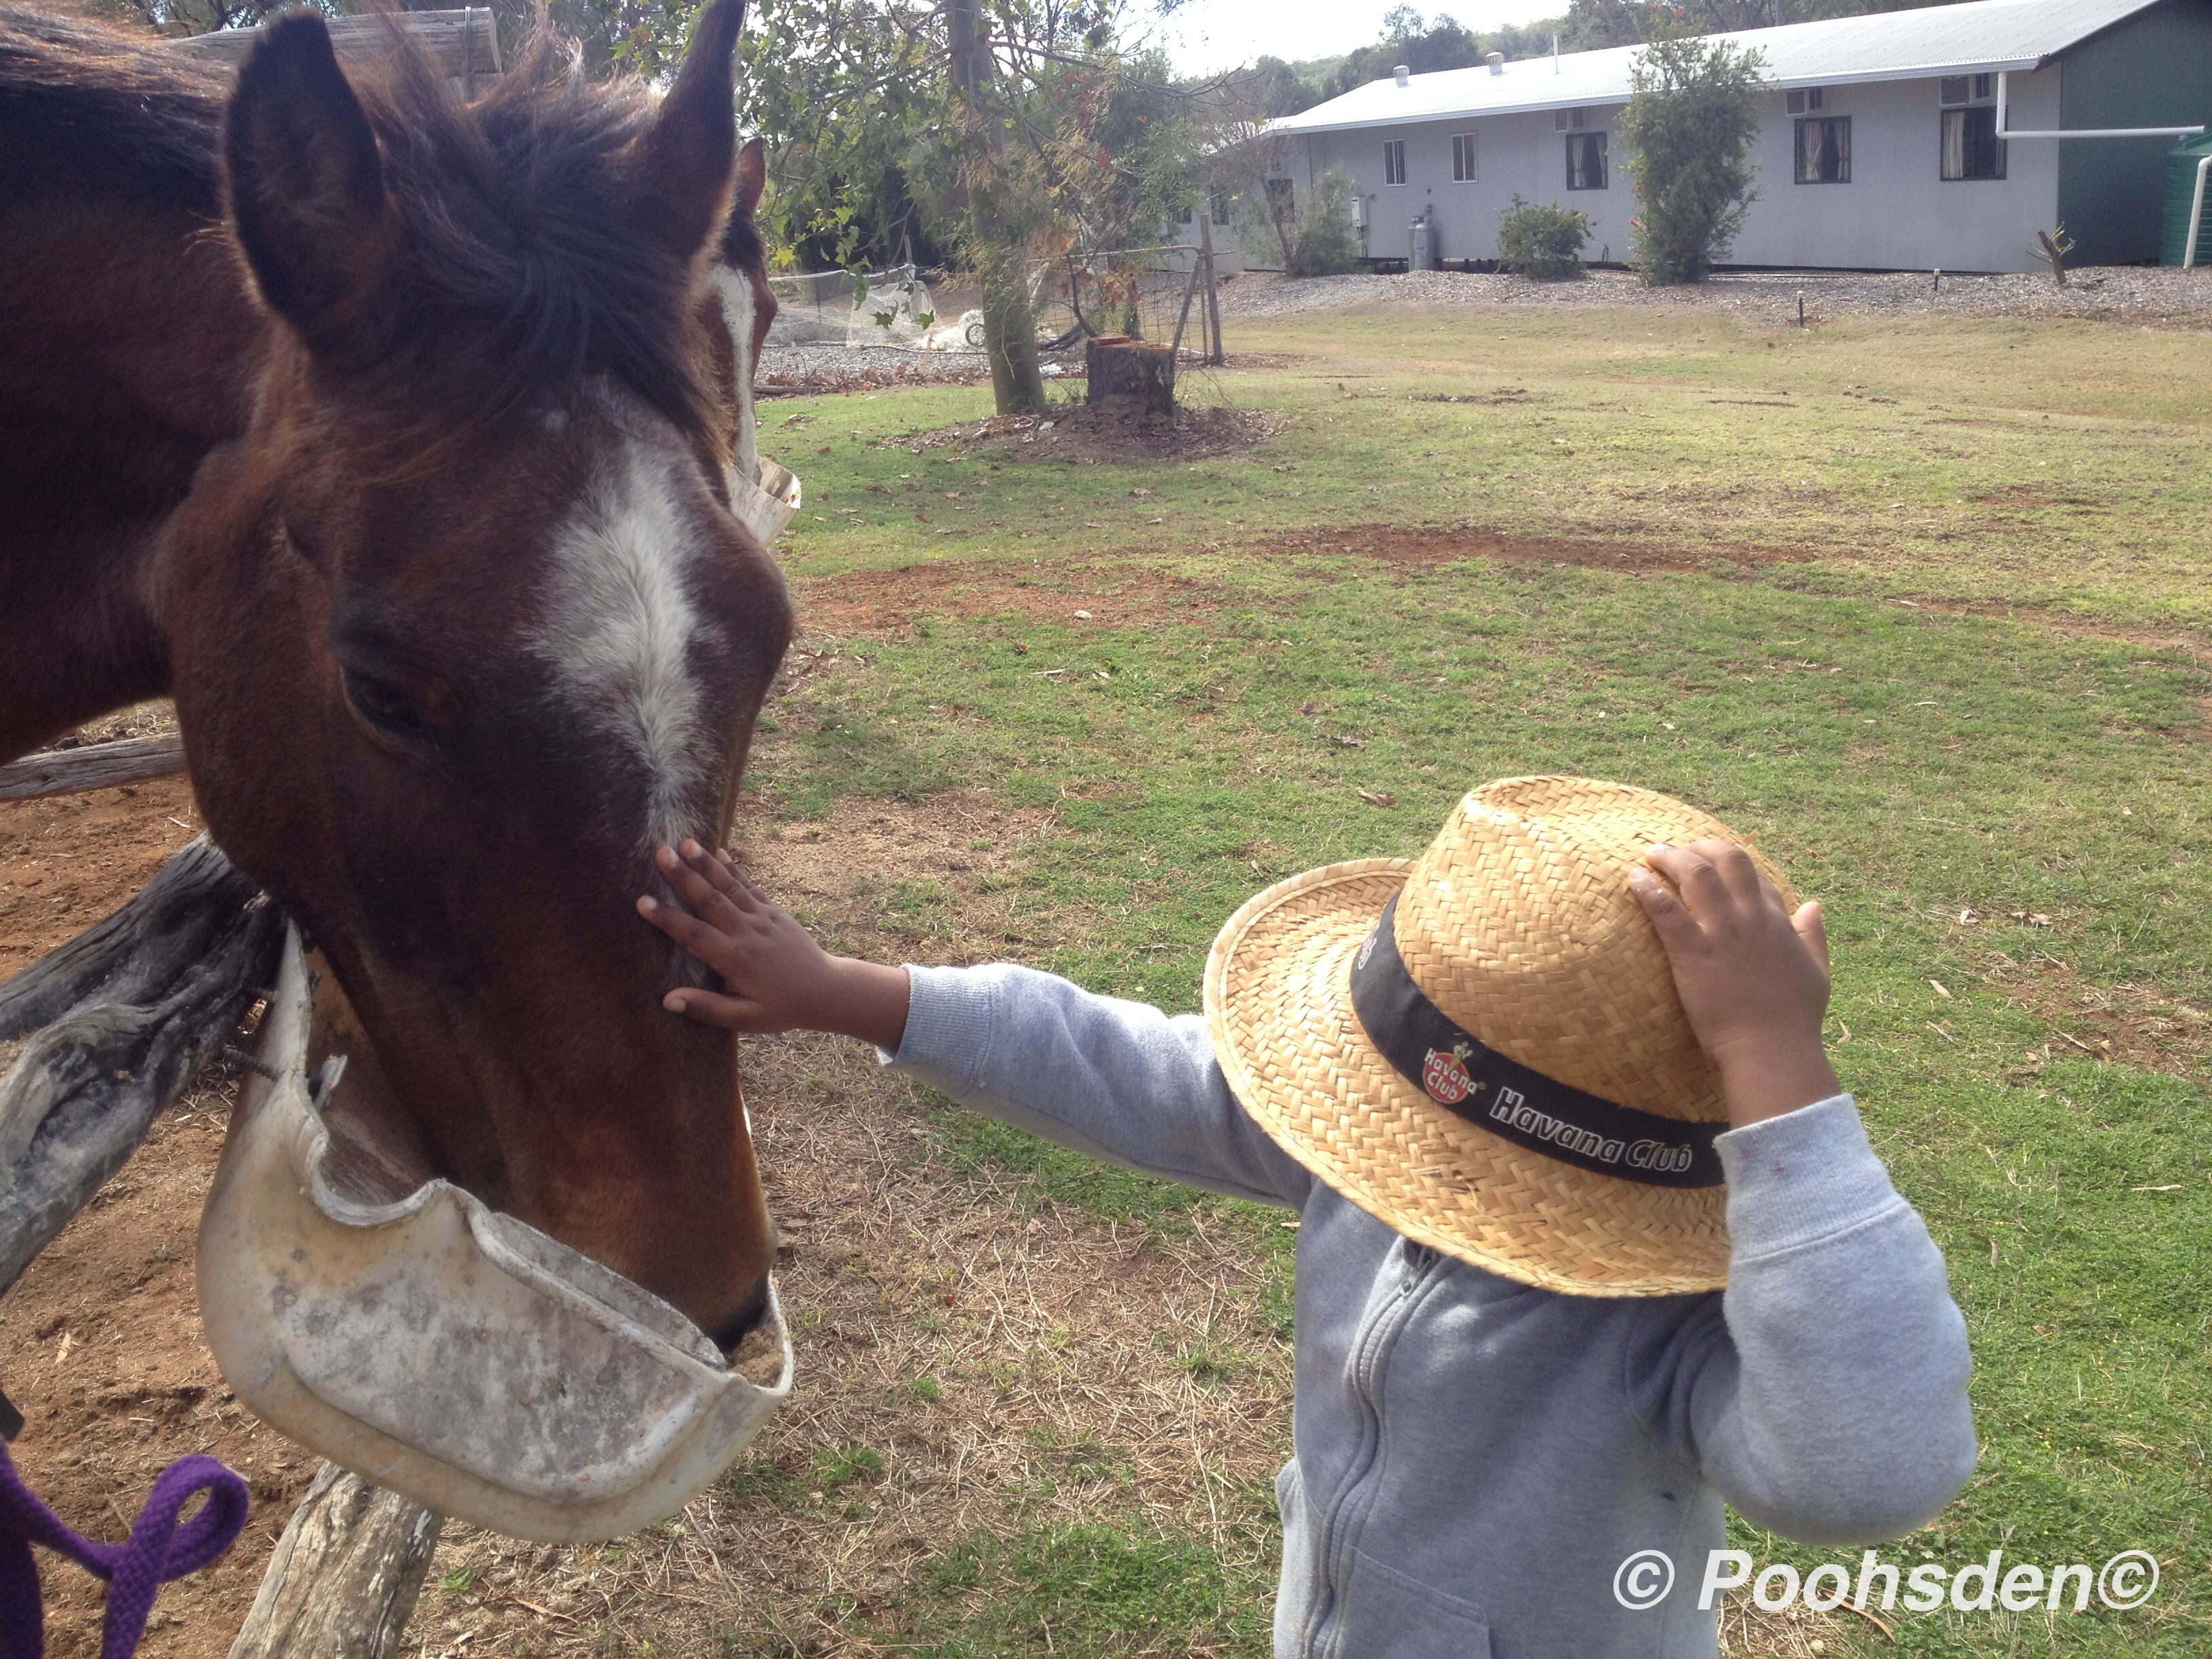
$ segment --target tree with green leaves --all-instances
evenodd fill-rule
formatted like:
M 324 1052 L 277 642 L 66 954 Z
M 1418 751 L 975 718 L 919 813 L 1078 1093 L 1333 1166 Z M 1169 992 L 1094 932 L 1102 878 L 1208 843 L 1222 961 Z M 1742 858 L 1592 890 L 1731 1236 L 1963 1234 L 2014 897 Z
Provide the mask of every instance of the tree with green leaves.
M 1764 54 L 1721 40 L 1680 35 L 1654 41 L 1636 56 L 1631 70 L 1632 96 L 1619 121 L 1618 133 L 1629 153 L 1623 164 L 1637 191 L 1638 212 L 1630 223 L 1638 276 L 1655 287 L 1698 282 L 1727 253 L 1755 194 L 1749 147 L 1758 131 L 1759 100 L 1764 83 Z
M 1382 38 L 1347 55 L 1320 84 L 1323 97 L 1334 97 L 1375 81 L 1389 77 L 1400 64 L 1418 74 L 1475 66 L 1483 63 L 1488 52 L 1498 50 L 1510 58 L 1528 57 L 1548 51 L 1557 22 L 1549 21 L 1507 26 L 1486 34 L 1471 30 L 1445 14 L 1429 21 L 1410 6 L 1401 5 L 1384 15 Z
M 975 271 L 983 283 L 986 345 L 1001 413 L 1042 408 L 1032 283 L 1039 270 L 1057 269 L 1070 247 L 1123 247 L 1178 216 L 1194 194 L 1190 162 L 1196 134 L 1164 62 L 1120 52 L 1118 0 L 946 0 L 900 6 L 868 0 L 763 0 L 741 47 L 741 109 L 770 146 L 770 189 L 761 215 L 771 239 L 788 247 L 809 242 L 851 264 L 866 246 L 888 176 L 896 175 L 936 240 Z
M 1558 27 L 1566 50 L 1583 51 L 1647 43 L 1674 33 L 1704 34 L 1739 32 L 1772 26 L 1775 22 L 1795 23 L 1964 3 L 1960 0 L 1570 0 L 1566 15 Z

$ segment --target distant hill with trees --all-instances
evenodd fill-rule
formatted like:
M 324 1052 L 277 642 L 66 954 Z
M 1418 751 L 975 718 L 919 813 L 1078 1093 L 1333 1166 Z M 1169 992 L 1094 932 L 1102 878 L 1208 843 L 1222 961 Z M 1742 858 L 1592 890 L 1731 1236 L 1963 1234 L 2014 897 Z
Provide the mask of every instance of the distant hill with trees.
M 1261 56 L 1247 70 L 1249 95 L 1270 118 L 1294 114 L 1393 73 L 1401 64 L 1417 74 L 1479 65 L 1495 50 L 1511 61 L 1549 53 L 1556 35 L 1562 51 L 1574 52 L 1647 43 L 1661 33 L 1717 33 L 1767 27 L 1775 20 L 1775 0 L 1570 0 L 1565 14 L 1481 33 L 1443 14 L 1429 19 L 1408 5 L 1387 13 L 1381 38 L 1340 57 L 1291 62 Z M 1784 23 L 1917 9 L 1932 3 L 1960 3 L 1962 0 L 1780 0 Z

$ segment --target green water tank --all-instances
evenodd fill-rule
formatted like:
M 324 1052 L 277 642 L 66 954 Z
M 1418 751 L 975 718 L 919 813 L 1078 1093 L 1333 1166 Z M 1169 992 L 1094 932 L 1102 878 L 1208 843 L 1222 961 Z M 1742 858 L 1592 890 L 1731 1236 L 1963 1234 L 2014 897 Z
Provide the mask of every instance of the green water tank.
M 2198 167 L 2204 158 L 2212 153 L 2212 134 L 2194 137 L 2177 146 L 2169 155 L 2163 210 L 2163 234 L 2160 264 L 2178 267 L 2184 263 Z M 2212 179 L 2208 179 L 2207 201 L 2198 230 L 2195 264 L 2212 267 Z

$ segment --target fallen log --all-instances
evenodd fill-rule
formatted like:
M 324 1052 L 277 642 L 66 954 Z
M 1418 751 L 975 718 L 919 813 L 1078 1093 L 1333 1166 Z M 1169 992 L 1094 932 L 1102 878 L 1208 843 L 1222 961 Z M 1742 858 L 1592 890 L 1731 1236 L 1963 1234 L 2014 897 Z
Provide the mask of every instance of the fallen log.
M 0 986 L 0 1042 L 32 1034 L 0 1082 L 0 1289 L 4 1289 L 134 1152 L 159 1113 L 179 1096 L 230 1035 L 248 1003 L 270 981 L 283 938 L 282 916 L 204 836 L 170 859 L 147 889 L 113 914 Z
M 181 738 L 174 733 L 162 736 L 133 738 L 36 753 L 0 767 L 0 799 L 34 799 L 137 782 L 185 772 L 186 763 Z
M 245 1624 L 229 1650 L 228 1659 L 386 1659 L 396 1651 L 422 1588 L 442 1529 L 443 1517 L 325 1462 L 282 1534 Z

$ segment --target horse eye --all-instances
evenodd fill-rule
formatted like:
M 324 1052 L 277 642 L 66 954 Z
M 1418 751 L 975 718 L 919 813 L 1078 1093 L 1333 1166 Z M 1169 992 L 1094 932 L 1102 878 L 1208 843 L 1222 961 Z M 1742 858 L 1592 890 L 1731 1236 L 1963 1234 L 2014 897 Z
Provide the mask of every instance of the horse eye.
M 395 736 L 414 738 L 425 735 L 426 723 L 420 713 L 401 689 L 348 668 L 342 670 L 342 679 L 346 696 L 356 711 L 371 725 Z

